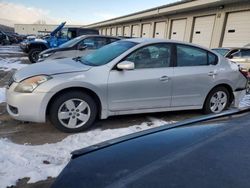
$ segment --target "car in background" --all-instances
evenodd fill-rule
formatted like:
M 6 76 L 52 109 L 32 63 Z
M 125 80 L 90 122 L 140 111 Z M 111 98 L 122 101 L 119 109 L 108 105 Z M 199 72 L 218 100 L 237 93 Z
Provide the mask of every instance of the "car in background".
M 39 53 L 47 49 L 57 47 L 66 42 L 72 39 L 82 35 L 90 34 L 94 34 L 98 35 L 99 34 L 99 30 L 84 28 L 80 27 L 76 28 L 71 27 L 69 28 L 64 26 L 67 22 L 63 22 L 47 36 L 40 38 L 36 38 L 32 40 L 27 40 L 23 41 L 20 45 L 21 49 L 26 53 L 28 53 L 28 56 L 31 63 L 33 63 L 37 62 L 39 57 L 38 58 Z
M 238 106 L 245 93 L 247 79 L 240 71 L 238 66 L 234 63 L 208 49 L 192 44 L 169 40 L 138 38 L 117 41 L 103 47 L 81 58 L 69 58 L 61 59 L 34 64 L 23 68 L 15 73 L 9 83 L 6 91 L 7 111 L 14 119 L 25 121 L 44 122 L 49 118 L 53 125 L 63 132 L 77 132 L 85 130 L 92 126 L 97 118 L 105 119 L 109 116 L 131 114 L 180 110 L 203 109 L 205 113 L 220 113 L 231 105 Z
M 114 188 L 123 188 L 127 187 L 144 188 L 231 188 L 245 188 L 250 187 L 250 158 L 249 143 L 250 131 L 249 127 L 250 121 L 250 110 L 234 110 L 217 115 L 212 115 L 200 117 L 169 125 L 165 125 L 125 136 L 97 144 L 72 152 L 72 158 L 56 179 L 50 188 L 67 188 L 71 187 L 78 188 L 101 188 L 105 187 Z
M 56 48 L 54 48 L 48 49 L 40 53 L 39 56 L 38 62 L 39 62 L 50 59 L 73 58 L 81 57 L 88 54 L 89 53 L 102 47 L 113 42 L 120 40 L 120 38 L 116 37 L 103 36 L 99 35 L 82 35 L 67 42 L 63 44 Z
M 245 47 L 241 48 L 217 48 L 211 49 L 219 53 L 234 62 L 241 66 L 241 68 L 246 69 L 244 70 L 249 71 L 250 69 L 250 47 Z

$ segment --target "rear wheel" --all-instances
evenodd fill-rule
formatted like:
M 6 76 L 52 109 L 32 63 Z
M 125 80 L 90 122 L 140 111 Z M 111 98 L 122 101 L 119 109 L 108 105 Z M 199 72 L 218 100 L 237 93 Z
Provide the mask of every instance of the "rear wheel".
M 55 101 L 52 104 L 50 110 L 50 119 L 53 125 L 61 131 L 70 133 L 79 132 L 85 130 L 91 126 L 94 122 L 96 118 L 97 112 L 97 107 L 95 102 L 92 97 L 91 97 L 85 93 L 76 91 L 68 93 L 66 93 L 57 97 Z
M 38 48 L 34 49 L 30 50 L 30 51 L 28 55 L 29 59 L 31 63 L 36 63 L 38 61 L 39 57 L 39 53 L 43 51 L 40 49 L 36 49 Z
M 228 91 L 225 87 L 218 87 L 214 89 L 209 93 L 209 94 L 205 102 L 204 108 L 203 109 L 206 114 L 213 113 L 219 113 L 228 108 L 230 104 L 230 95 Z

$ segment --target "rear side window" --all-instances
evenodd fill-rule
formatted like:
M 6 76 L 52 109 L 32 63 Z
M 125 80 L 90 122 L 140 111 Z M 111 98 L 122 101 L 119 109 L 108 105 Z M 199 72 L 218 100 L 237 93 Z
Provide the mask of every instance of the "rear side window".
M 178 67 L 193 66 L 202 66 L 213 65 L 217 64 L 217 56 L 211 53 L 206 51 L 207 50 L 199 49 L 199 48 L 186 45 L 177 45 L 176 49 L 177 51 L 177 65 Z
M 250 50 L 241 50 L 241 56 L 244 57 L 250 57 Z
M 217 63 L 217 56 L 209 52 L 208 53 L 208 64 L 211 65 L 216 65 Z

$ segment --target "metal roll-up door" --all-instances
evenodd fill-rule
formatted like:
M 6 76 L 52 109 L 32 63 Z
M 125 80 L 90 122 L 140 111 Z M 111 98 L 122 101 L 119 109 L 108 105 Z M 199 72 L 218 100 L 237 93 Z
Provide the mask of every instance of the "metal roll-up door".
M 142 37 L 149 38 L 150 38 L 150 36 L 151 24 L 143 24 L 142 27 Z
M 118 27 L 117 30 L 117 36 L 122 36 L 122 27 Z
M 124 36 L 129 37 L 131 36 L 130 27 L 129 26 L 125 26 L 124 29 Z
M 111 34 L 111 28 L 107 28 L 106 33 L 107 36 L 110 36 Z
M 116 28 L 114 26 L 111 30 L 111 36 L 116 36 Z
M 177 20 L 173 20 L 172 23 L 171 30 L 170 39 L 182 41 L 184 41 L 185 32 L 186 28 L 186 19 L 181 19 Z
M 227 19 L 226 27 L 225 28 L 223 41 L 222 46 L 225 47 L 242 47 L 247 44 L 250 43 L 250 11 L 242 11 L 244 12 L 239 12 L 229 13 Z
M 210 46 L 213 33 L 214 24 L 215 20 L 215 15 L 211 15 L 213 16 L 207 16 L 199 17 L 195 18 L 194 25 L 193 33 L 192 38 L 192 43 L 198 44 L 202 46 L 208 47 L 209 48 Z
M 140 37 L 139 32 L 139 25 L 133 25 L 132 28 L 132 37 Z
M 154 37 L 157 38 L 165 38 L 166 28 L 166 22 L 158 22 L 155 24 L 155 28 Z

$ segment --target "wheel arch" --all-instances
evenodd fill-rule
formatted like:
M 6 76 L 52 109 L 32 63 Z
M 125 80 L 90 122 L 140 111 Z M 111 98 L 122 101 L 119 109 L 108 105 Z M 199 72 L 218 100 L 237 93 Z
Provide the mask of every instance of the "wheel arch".
M 219 87 L 223 87 L 227 89 L 230 95 L 230 99 L 228 100 L 230 100 L 230 104 L 233 102 L 234 98 L 233 90 L 231 86 L 229 84 L 221 83 L 223 84 L 219 84 L 215 86 L 211 89 L 210 90 L 207 95 L 203 103 L 203 109 L 204 107 L 204 106 L 209 95 L 213 90 Z
M 68 87 L 70 88 L 66 88 L 59 91 L 52 96 L 49 101 L 46 108 L 46 116 L 48 116 L 49 112 L 49 110 L 54 100 L 59 96 L 68 92 L 77 91 L 85 92 L 86 93 L 90 96 L 93 97 L 93 98 L 96 103 L 98 111 L 98 116 L 100 119 L 102 110 L 102 105 L 101 101 L 99 97 L 95 92 L 90 89 L 82 87 Z

